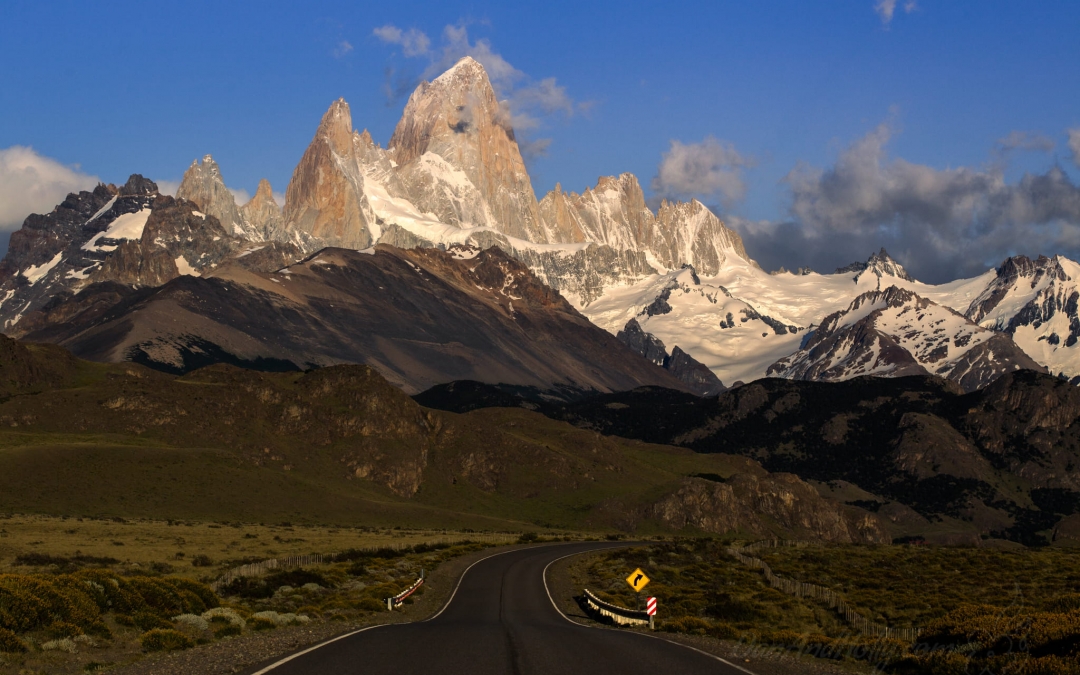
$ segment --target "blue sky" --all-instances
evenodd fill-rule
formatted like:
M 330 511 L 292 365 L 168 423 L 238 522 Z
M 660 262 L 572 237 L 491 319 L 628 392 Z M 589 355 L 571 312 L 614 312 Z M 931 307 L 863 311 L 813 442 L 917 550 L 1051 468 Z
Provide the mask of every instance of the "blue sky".
M 411 87 L 449 58 L 471 52 L 512 69 L 499 94 L 521 102 L 522 136 L 535 149 L 528 161 L 538 197 L 558 183 L 579 192 L 602 175 L 635 172 L 650 196 L 700 197 L 744 235 L 750 253 L 766 267 L 811 265 L 825 272 L 884 245 L 923 278 L 934 281 L 976 272 L 1012 253 L 1080 255 L 1080 174 L 1068 131 L 1080 128 L 1080 3 L 937 0 L 864 0 L 659 3 L 597 2 L 489 3 L 485 2 L 127 3 L 5 2 L 0 6 L 0 169 L 0 227 L 11 230 L 39 200 L 80 181 L 121 182 L 134 171 L 163 182 L 177 181 L 194 158 L 213 153 L 230 187 L 252 193 L 263 176 L 281 193 L 329 102 L 343 96 L 352 106 L 354 124 L 386 145 Z M 1072 140 L 1080 153 L 1080 130 Z

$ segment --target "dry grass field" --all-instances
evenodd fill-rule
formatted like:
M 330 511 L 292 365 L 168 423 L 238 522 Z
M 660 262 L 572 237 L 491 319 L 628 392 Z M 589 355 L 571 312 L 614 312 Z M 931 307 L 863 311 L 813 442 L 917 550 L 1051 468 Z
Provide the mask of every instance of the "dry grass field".
M 479 533 L 443 530 L 424 530 L 339 527 L 281 524 L 273 525 L 113 519 L 68 518 L 33 515 L 0 515 L 0 574 L 49 568 L 48 558 L 73 560 L 72 565 L 80 567 L 106 565 L 127 569 L 146 569 L 193 578 L 209 579 L 234 566 L 255 560 L 311 554 L 324 554 L 363 548 L 469 540 L 504 544 L 517 539 L 518 533 Z

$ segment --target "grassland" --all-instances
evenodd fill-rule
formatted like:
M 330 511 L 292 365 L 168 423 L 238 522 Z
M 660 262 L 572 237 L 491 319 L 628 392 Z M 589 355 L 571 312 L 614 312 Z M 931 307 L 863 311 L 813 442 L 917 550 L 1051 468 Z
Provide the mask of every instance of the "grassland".
M 231 567 L 251 561 L 316 553 L 321 554 L 373 547 L 393 547 L 470 539 L 492 543 L 514 541 L 519 535 L 511 533 L 482 533 L 447 530 L 428 530 L 319 526 L 282 523 L 267 525 L 234 522 L 162 521 L 143 519 L 103 519 L 30 515 L 0 515 L 0 573 L 39 572 L 55 571 L 55 567 L 77 567 L 96 566 L 94 560 L 115 560 L 107 566 L 125 570 L 142 569 L 197 579 L 212 580 Z M 88 561 L 79 564 L 79 555 Z M 63 559 L 74 560 L 65 565 Z
M 607 601 L 632 609 L 642 602 L 623 579 L 638 566 L 653 580 L 644 594 L 658 597 L 660 630 L 740 642 L 745 653 L 773 650 L 814 654 L 839 662 L 865 662 L 889 672 L 938 675 L 975 672 L 1062 675 L 1080 671 L 1080 553 L 1063 549 L 1021 550 L 1012 551 L 942 547 L 830 545 L 822 548 L 769 550 L 755 554 L 766 559 L 777 574 L 834 588 L 871 618 L 894 625 L 914 624 L 923 631 L 915 644 L 859 636 L 821 601 L 791 597 L 766 585 L 762 576 L 724 553 L 728 542 L 697 538 L 584 556 L 570 566 L 569 573 L 577 592 L 586 587 Z

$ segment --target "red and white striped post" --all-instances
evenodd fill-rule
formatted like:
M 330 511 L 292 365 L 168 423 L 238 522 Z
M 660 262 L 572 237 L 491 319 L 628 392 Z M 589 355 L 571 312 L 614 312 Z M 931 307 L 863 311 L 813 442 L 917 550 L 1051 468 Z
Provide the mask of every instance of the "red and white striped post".
M 657 597 L 648 597 L 646 604 L 646 611 L 649 617 L 649 624 L 650 630 L 655 630 L 654 620 L 657 610 Z

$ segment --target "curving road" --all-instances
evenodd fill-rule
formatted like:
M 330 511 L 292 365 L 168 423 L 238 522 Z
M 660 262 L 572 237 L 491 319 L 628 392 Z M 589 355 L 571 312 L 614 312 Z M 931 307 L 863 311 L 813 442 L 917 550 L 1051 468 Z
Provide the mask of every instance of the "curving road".
M 580 626 L 565 618 L 553 605 L 543 578 L 547 565 L 564 556 L 619 545 L 599 543 L 553 545 L 516 550 L 483 559 L 467 570 L 449 604 L 433 618 L 419 623 L 386 625 L 367 629 L 254 671 L 256 675 L 390 675 L 394 674 L 487 675 L 613 674 L 618 675 L 698 674 L 745 675 L 750 672 L 700 652 L 642 634 Z

